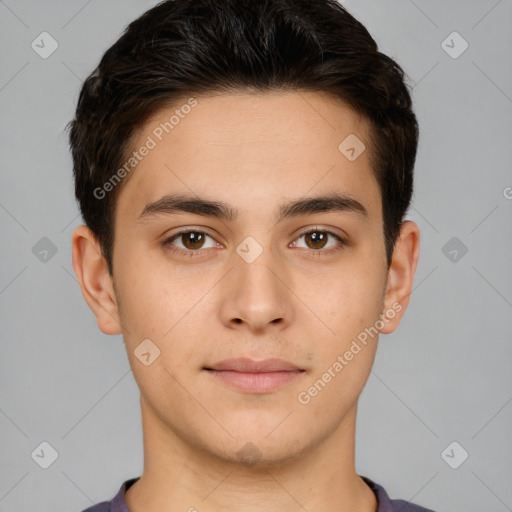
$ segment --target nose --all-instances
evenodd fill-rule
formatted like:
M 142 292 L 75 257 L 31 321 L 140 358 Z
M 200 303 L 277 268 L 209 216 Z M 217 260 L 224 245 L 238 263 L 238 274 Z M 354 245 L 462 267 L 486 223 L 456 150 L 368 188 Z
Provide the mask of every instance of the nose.
M 253 262 L 248 262 L 238 255 L 234 255 L 234 266 L 229 274 L 225 287 L 222 291 L 222 301 L 221 310 L 222 322 L 231 329 L 243 329 L 256 333 L 263 333 L 269 330 L 283 329 L 291 323 L 293 312 L 291 300 L 293 296 L 289 283 L 290 277 L 284 269 L 284 265 L 280 265 L 277 255 L 273 256 L 270 249 L 264 249 L 260 256 Z

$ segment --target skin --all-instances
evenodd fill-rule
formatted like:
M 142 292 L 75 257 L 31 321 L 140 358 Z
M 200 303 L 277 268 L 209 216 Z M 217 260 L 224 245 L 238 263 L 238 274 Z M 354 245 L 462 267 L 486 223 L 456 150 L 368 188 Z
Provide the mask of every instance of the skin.
M 380 190 L 371 169 L 367 122 L 339 100 L 314 92 L 270 92 L 262 94 L 234 93 L 197 98 L 198 104 L 140 163 L 121 189 L 116 209 L 112 278 L 93 233 L 81 225 L 72 234 L 73 265 L 85 299 L 105 334 L 123 334 L 132 371 L 140 390 L 145 455 L 143 476 L 125 494 L 131 512 L 241 510 L 245 512 L 340 511 L 376 512 L 378 506 L 373 492 L 356 473 L 354 448 L 357 402 L 373 365 L 378 336 L 374 336 L 308 404 L 299 403 L 298 394 L 310 388 L 349 348 L 358 335 L 395 306 L 394 315 L 379 331 L 386 335 L 397 328 L 408 304 L 419 255 L 419 228 L 410 220 L 403 224 L 389 268 L 386 263 Z M 258 360 L 274 357 L 285 359 L 306 370 L 297 379 L 274 391 L 259 394 L 243 392 L 218 381 L 202 368 L 232 357 L 247 357 Z M 137 219 L 146 205 L 172 192 L 224 202 L 240 212 L 235 221 L 188 213 L 164 213 Z M 353 197 L 368 210 L 368 218 L 352 211 L 319 212 L 275 222 L 274 215 L 283 202 L 335 192 Z M 337 147 L 352 132 L 368 147 L 355 161 L 349 161 Z M 169 119 L 176 107 L 159 111 L 136 135 L 133 146 L 139 148 L 159 123 Z M 264 251 L 253 263 L 247 263 L 235 250 L 248 235 L 254 238 Z M 148 337 L 160 349 L 160 356 L 146 367 L 133 352 Z M 189 226 L 208 234 L 202 245 L 183 235 L 164 245 L 164 241 Z M 303 234 L 314 231 L 337 233 L 348 242 L 343 246 L 332 236 L 323 244 Z M 240 459 L 250 442 L 259 455 L 249 462 Z M 173 246 L 196 255 L 172 253 L 168 248 Z

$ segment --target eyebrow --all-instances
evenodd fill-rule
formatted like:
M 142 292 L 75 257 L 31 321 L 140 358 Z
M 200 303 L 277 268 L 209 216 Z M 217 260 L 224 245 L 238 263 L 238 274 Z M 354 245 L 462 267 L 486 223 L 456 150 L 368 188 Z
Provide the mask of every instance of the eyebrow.
M 137 220 L 143 220 L 161 214 L 189 213 L 204 216 L 213 217 L 228 221 L 235 221 L 239 215 L 239 211 L 227 203 L 190 196 L 177 194 L 175 195 L 166 195 L 159 199 L 146 205 Z M 325 195 L 303 198 L 285 203 L 280 206 L 274 218 L 276 224 L 287 219 L 318 213 L 339 212 L 354 213 L 368 221 L 369 215 L 367 209 L 358 201 L 344 194 L 338 193 L 332 193 Z

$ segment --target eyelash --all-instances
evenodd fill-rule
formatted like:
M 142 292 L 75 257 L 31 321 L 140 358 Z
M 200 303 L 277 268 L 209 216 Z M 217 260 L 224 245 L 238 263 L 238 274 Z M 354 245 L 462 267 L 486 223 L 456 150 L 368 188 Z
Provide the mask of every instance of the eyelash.
M 213 239 L 213 237 L 204 231 L 197 229 L 188 229 L 179 232 L 173 235 L 162 242 L 162 245 L 170 251 L 174 253 L 191 257 L 203 256 L 205 249 L 187 250 L 175 247 L 172 243 L 173 241 L 183 235 L 190 233 L 197 233 L 205 235 Z M 313 233 L 324 233 L 336 239 L 339 244 L 337 247 L 326 249 L 304 249 L 309 253 L 316 256 L 319 256 L 323 254 L 331 254 L 340 250 L 349 244 L 345 240 L 338 235 L 328 230 L 314 229 L 312 230 L 306 231 L 300 234 L 296 239 L 297 240 L 306 235 Z

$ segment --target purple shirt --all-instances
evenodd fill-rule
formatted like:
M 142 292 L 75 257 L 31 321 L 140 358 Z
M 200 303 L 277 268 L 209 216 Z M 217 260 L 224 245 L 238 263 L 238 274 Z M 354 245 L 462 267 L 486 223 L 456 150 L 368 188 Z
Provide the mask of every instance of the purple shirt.
M 362 476 L 363 479 L 376 495 L 378 506 L 377 512 L 434 512 L 434 511 L 415 505 L 403 500 L 391 500 L 384 488 L 370 480 L 369 478 Z M 97 504 L 83 511 L 84 512 L 130 512 L 125 501 L 125 493 L 132 484 L 136 482 L 139 478 L 134 478 L 125 481 L 114 498 L 110 502 L 105 501 Z

